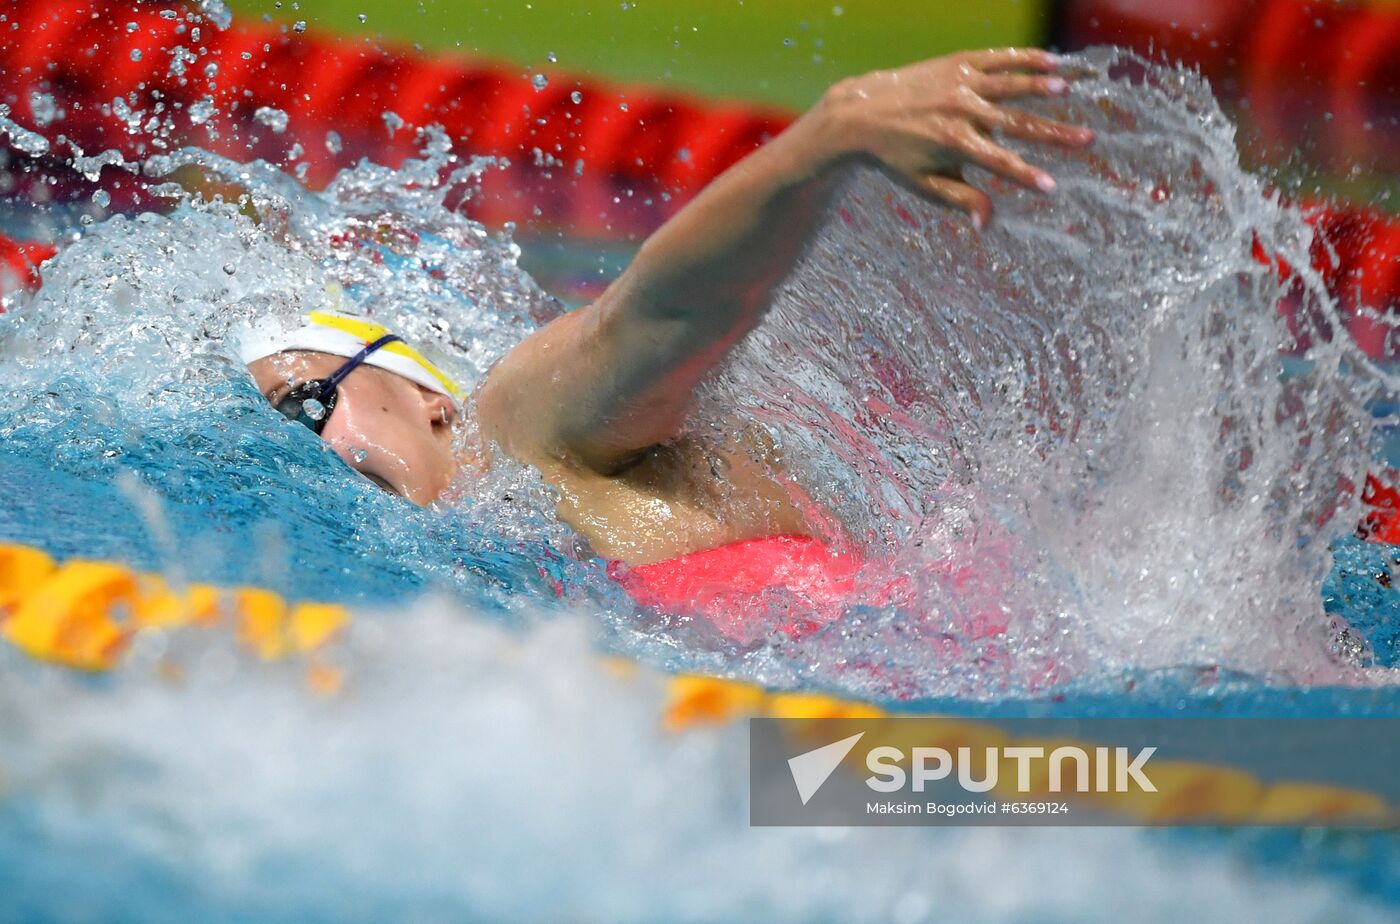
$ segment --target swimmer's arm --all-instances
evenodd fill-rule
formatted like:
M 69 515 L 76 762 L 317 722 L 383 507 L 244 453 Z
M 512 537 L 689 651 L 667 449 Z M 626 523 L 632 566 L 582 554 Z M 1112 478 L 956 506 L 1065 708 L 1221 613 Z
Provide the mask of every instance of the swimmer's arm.
M 959 55 L 842 82 L 779 137 L 727 171 L 646 241 L 629 267 L 594 304 L 564 316 L 529 337 L 496 366 L 478 394 L 478 415 L 485 434 L 517 456 L 567 456 L 605 474 L 623 469 L 651 447 L 675 437 L 691 407 L 694 388 L 734 344 L 762 320 L 778 288 L 803 256 L 848 163 L 871 163 L 925 195 L 967 210 L 980 226 L 990 215 L 990 199 L 956 175 L 961 163 L 974 162 L 1033 188 L 1052 188 L 1050 177 L 986 136 L 988 127 L 1028 140 L 1080 145 L 1089 139 L 1083 130 L 994 104 L 991 100 L 1065 92 L 1064 80 L 1021 70 L 1051 71 L 1059 62 L 1043 51 L 1010 49 Z
M 740 338 L 760 321 L 776 289 L 800 257 L 839 181 L 831 167 L 841 157 L 828 125 L 804 117 L 775 140 L 728 170 L 645 242 L 628 268 L 595 303 L 557 319 L 525 340 L 493 368 L 477 395 L 477 415 L 484 433 L 516 457 L 530 461 L 539 453 L 570 458 L 609 475 L 627 467 L 648 449 L 675 436 L 690 409 L 694 387 Z

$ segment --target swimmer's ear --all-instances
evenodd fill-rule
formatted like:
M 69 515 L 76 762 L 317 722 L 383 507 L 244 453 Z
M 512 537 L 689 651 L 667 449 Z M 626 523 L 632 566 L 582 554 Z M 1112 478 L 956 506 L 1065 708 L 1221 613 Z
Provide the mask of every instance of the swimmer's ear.
M 437 391 L 417 383 L 413 383 L 417 389 L 429 424 L 434 427 L 443 426 L 451 426 L 456 420 L 458 413 L 456 404 L 447 396 Z

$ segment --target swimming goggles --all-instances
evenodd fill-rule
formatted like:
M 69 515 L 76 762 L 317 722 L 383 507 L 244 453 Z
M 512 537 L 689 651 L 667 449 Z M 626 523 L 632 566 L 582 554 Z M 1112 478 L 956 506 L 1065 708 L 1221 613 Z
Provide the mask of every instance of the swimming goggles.
M 350 373 L 376 351 L 392 342 L 400 342 L 400 338 L 393 334 L 386 334 L 369 343 L 327 377 L 309 380 L 295 386 L 275 404 L 276 410 L 291 420 L 302 424 L 320 436 L 337 402 L 338 387 Z

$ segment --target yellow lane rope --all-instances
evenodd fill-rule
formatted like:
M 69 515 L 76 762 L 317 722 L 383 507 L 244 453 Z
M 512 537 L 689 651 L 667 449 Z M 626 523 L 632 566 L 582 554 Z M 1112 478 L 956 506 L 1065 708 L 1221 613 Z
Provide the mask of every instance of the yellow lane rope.
M 309 602 L 289 603 L 273 591 L 254 587 L 220 588 L 202 583 L 175 588 L 159 576 L 111 562 L 75 559 L 60 563 L 41 550 L 20 544 L 0 544 L 0 635 L 34 659 L 89 672 L 107 671 L 119 665 L 133 638 L 143 631 L 231 627 L 239 644 L 266 661 L 304 656 L 310 689 L 325 696 L 339 692 L 343 679 L 339 669 L 316 658 L 316 652 L 351 622 L 351 613 L 343 605 Z M 1389 804 L 1374 793 L 1319 784 L 1289 781 L 1266 784 L 1247 770 L 1192 761 L 1157 760 L 1152 766 L 1157 793 L 1100 793 L 1072 796 L 1077 803 L 1139 822 L 1208 821 L 1215 823 L 1324 824 L 1345 821 L 1377 822 L 1393 818 Z M 1062 745 L 1078 745 L 1095 754 L 1094 746 L 1085 742 L 1014 739 L 993 723 L 958 718 L 897 715 L 872 704 L 815 693 L 770 691 L 751 684 L 706 676 L 683 675 L 670 678 L 660 725 L 671 733 L 758 716 L 810 720 L 896 720 L 869 739 L 912 746 L 974 749 L 1011 745 L 1045 747 L 1045 754 Z M 994 793 L 1019 799 L 1064 799 L 1041 777 L 1027 794 L 999 784 Z M 830 722 L 818 726 L 796 722 L 791 733 L 798 739 L 817 733 L 816 747 L 833 737 Z M 603 662 L 612 674 L 625 678 L 636 673 L 636 664 L 613 657 Z M 997 776 L 1002 782 L 1016 779 L 1009 764 Z

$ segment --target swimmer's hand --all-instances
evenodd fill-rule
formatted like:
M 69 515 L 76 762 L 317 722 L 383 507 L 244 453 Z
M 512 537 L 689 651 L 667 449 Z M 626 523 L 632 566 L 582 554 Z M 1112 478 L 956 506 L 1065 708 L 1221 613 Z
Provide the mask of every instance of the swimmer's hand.
M 518 459 L 545 466 L 561 460 L 609 476 L 620 474 L 656 445 L 675 438 L 692 406 L 695 387 L 734 345 L 760 321 L 815 234 L 847 165 L 870 161 L 929 196 L 965 209 L 980 226 L 990 218 L 990 198 L 962 180 L 960 168 L 972 162 L 1038 190 L 1054 188 L 1050 176 L 1000 145 L 991 133 L 1064 145 L 1084 145 L 1092 139 L 1090 132 L 1006 107 L 1009 99 L 1064 94 L 1066 82 L 1050 73 L 1059 63 L 1053 55 L 1033 48 L 969 52 L 843 81 L 777 138 L 726 171 L 646 241 L 631 264 L 594 304 L 560 317 L 527 338 L 492 369 L 477 394 L 476 409 L 483 436 Z
M 979 229 L 990 220 L 992 205 L 988 194 L 963 180 L 961 169 L 970 163 L 1047 194 L 1056 187 L 1052 176 L 996 142 L 993 132 L 1026 141 L 1078 147 L 1093 141 L 1092 130 L 1036 116 L 1003 104 L 1017 98 L 1065 95 L 1068 81 L 1051 73 L 1060 65 L 1057 56 L 1043 50 L 1014 48 L 960 53 L 895 70 L 875 72 L 835 84 L 804 119 L 816 120 L 830 150 L 872 159 L 895 177 L 924 194 L 965 211 Z

